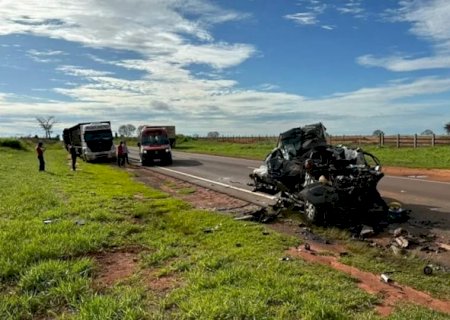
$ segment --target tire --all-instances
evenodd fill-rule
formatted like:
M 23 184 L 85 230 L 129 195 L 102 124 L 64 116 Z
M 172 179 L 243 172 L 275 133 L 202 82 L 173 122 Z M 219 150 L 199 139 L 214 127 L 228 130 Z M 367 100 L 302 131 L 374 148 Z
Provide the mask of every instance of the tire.
M 304 207 L 304 215 L 306 220 L 311 223 L 318 225 L 322 225 L 324 222 L 324 214 L 323 210 L 319 209 L 315 205 L 308 201 L 306 201 Z
M 166 161 L 167 166 L 168 165 L 171 165 L 173 163 L 172 156 L 169 156 Z

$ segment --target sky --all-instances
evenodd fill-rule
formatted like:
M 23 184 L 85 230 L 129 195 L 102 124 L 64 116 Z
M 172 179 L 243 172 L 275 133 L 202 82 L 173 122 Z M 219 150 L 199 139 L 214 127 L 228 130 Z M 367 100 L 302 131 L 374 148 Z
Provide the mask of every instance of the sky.
M 179 134 L 203 136 L 212 131 L 225 135 L 276 135 L 291 128 L 319 122 L 324 124 L 329 134 L 354 134 L 369 135 L 380 129 L 386 134 L 412 134 L 430 130 L 437 134 L 445 134 L 444 126 L 450 120 L 450 1 L 444 0 L 124 0 L 0 0 L 0 137 L 44 135 L 44 131 L 38 127 L 37 117 L 55 117 L 53 135 L 80 122 L 111 121 L 114 132 L 122 125 L 175 125 Z

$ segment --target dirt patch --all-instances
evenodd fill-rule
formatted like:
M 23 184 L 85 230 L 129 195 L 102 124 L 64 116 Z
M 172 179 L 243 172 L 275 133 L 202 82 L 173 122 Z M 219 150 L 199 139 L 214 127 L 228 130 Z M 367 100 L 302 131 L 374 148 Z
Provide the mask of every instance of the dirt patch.
M 139 249 L 135 248 L 125 248 L 114 251 L 107 251 L 94 254 L 93 257 L 97 265 L 97 272 L 94 278 L 94 285 L 99 289 L 109 287 L 129 277 L 136 272 L 138 259 Z
M 446 182 L 450 182 L 450 170 L 444 169 L 436 169 L 414 168 L 390 167 L 383 167 L 383 172 L 387 175 L 410 177 L 427 180 L 441 181 Z
M 163 191 L 175 197 L 183 200 L 189 203 L 195 208 L 230 213 L 236 215 L 240 215 L 253 212 L 259 209 L 259 207 L 242 200 L 229 196 L 225 194 L 183 181 L 154 172 L 147 171 L 143 172 L 138 167 L 134 168 L 129 167 L 128 170 L 132 171 L 136 174 L 136 179 L 146 184 Z
M 181 279 L 177 275 L 173 274 L 166 275 L 162 276 L 157 276 L 157 270 L 151 270 L 146 273 L 145 280 L 148 287 L 151 291 L 157 294 L 163 295 L 176 288 L 180 286 L 182 283 Z
M 387 281 L 383 281 L 380 276 L 360 270 L 354 267 L 346 265 L 337 261 L 337 257 L 333 255 L 320 255 L 325 252 L 323 247 L 317 245 L 312 242 L 308 250 L 297 248 L 293 248 L 288 251 L 290 255 L 300 257 L 305 260 L 312 263 L 318 263 L 330 266 L 333 268 L 346 273 L 359 281 L 358 286 L 362 289 L 372 294 L 380 295 L 383 299 L 377 307 L 379 314 L 383 316 L 388 316 L 393 310 L 398 302 L 409 302 L 433 309 L 445 313 L 450 314 L 450 301 L 446 301 L 433 298 L 427 294 L 407 286 L 400 285 L 391 280 Z M 326 253 L 330 253 L 327 249 Z

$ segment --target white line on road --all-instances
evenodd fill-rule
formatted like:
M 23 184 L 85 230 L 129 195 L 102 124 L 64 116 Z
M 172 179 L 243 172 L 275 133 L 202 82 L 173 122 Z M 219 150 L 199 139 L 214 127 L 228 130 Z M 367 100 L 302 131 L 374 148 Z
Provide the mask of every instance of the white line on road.
M 193 175 L 178 171 L 164 167 L 158 167 L 158 169 L 164 170 L 170 172 L 178 174 L 195 179 L 206 182 L 218 185 L 223 187 L 250 194 L 266 198 L 271 200 L 275 200 L 277 198 L 276 197 L 259 193 L 254 192 L 244 189 L 236 187 L 226 184 L 211 180 Z

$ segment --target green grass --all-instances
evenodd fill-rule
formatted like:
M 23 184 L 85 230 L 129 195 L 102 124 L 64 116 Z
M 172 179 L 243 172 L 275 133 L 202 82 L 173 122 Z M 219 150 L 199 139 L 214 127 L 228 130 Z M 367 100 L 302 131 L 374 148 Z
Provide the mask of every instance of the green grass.
M 427 168 L 450 169 L 450 146 L 423 147 L 419 148 L 402 148 L 388 147 L 380 148 L 371 146 L 373 147 L 365 147 L 364 149 L 376 155 L 380 160 L 383 165 L 392 166 L 418 168 Z
M 193 209 L 189 205 L 134 181 L 127 172 L 106 164 L 89 164 L 81 162 L 77 172 L 70 171 L 70 164 L 65 151 L 56 145 L 48 148 L 45 155 L 47 172 L 38 172 L 38 163 L 34 152 L 0 147 L 0 266 L 0 319 L 34 319 L 38 318 L 71 319 L 380 319 L 373 310 L 378 298 L 359 289 L 353 278 L 324 266 L 309 264 L 300 259 L 280 260 L 286 249 L 300 243 L 297 239 L 271 232 L 267 236 L 265 225 L 235 221 L 228 216 Z M 138 269 L 133 276 L 106 288 L 100 288 L 94 284 L 101 267 L 93 257 L 96 252 L 107 252 L 109 248 L 125 250 L 130 247 L 143 249 L 137 255 Z M 392 319 L 400 319 L 404 314 L 411 318 L 430 319 L 445 319 L 444 315 L 421 308 L 401 307 L 392 315 Z M 178 284 L 163 293 L 149 286 L 147 277 L 150 272 L 160 277 L 172 277 Z
M 361 146 L 364 150 L 372 153 L 378 157 L 384 166 L 395 166 L 419 168 L 431 168 L 450 169 L 450 146 L 444 146 L 413 148 L 405 148 L 385 147 L 381 148 L 374 146 Z M 256 141 L 253 143 L 244 144 L 238 143 L 189 139 L 179 141 L 175 149 L 180 151 L 202 153 L 259 160 L 263 160 L 276 145 L 275 141 L 270 142 L 266 141 Z

